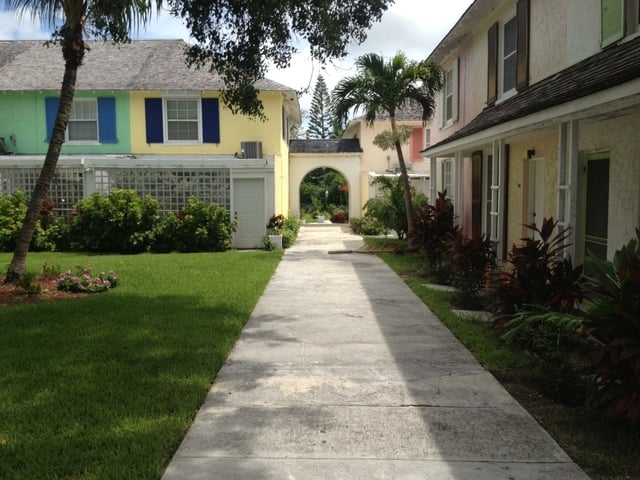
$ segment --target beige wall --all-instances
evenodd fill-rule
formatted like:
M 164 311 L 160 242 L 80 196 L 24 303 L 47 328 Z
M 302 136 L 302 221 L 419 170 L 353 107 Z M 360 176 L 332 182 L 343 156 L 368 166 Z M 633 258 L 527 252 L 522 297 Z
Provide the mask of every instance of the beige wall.
M 530 231 L 522 225 L 530 223 L 529 214 L 532 207 L 529 203 L 529 170 L 530 162 L 527 158 L 527 151 L 534 149 L 535 153 L 534 159 L 543 159 L 545 176 L 544 185 L 544 210 L 543 215 L 547 218 L 552 217 L 557 218 L 557 154 L 558 148 L 557 135 L 553 133 L 532 137 L 522 140 L 515 141 L 509 144 L 508 208 L 507 233 L 506 241 L 508 248 L 525 236 L 530 236 Z

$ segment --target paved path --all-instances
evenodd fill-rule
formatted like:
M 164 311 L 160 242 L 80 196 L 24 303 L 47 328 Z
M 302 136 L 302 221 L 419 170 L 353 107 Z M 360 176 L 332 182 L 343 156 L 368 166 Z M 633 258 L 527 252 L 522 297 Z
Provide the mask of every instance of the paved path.
M 328 255 L 329 250 L 359 248 L 361 240 L 337 226 L 303 226 L 296 245 L 288 250 L 213 386 L 194 423 L 162 479 L 271 480 L 312 480 L 431 479 L 435 480 L 582 479 L 588 478 L 538 425 L 479 364 L 397 276 L 374 255 L 354 254 Z

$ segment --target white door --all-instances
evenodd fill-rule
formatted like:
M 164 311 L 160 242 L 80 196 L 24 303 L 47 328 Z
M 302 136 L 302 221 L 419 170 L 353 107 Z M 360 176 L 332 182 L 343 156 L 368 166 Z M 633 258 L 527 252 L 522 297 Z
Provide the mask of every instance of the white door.
M 529 161 L 529 213 L 528 224 L 534 224 L 539 228 L 541 227 L 544 216 L 544 202 L 545 176 L 544 159 L 533 159 Z
M 237 222 L 236 231 L 234 235 L 234 247 L 242 249 L 245 248 L 258 248 L 262 246 L 262 239 L 266 233 L 265 194 L 265 188 L 264 179 L 260 178 L 237 178 L 233 180 L 233 205 L 234 217 Z

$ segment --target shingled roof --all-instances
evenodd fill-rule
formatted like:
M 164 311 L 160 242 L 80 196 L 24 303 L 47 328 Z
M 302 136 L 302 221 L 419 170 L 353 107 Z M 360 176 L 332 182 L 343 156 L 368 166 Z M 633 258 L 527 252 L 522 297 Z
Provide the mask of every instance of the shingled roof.
M 88 42 L 91 50 L 86 53 L 83 64 L 79 70 L 76 88 L 82 90 L 198 90 L 218 91 L 224 89 L 224 84 L 220 76 L 212 73 L 207 69 L 198 70 L 187 67 L 184 56 L 186 44 L 181 40 L 134 40 L 129 43 L 117 45 L 102 41 Z M 64 72 L 64 63 L 60 47 L 55 45 L 45 46 L 44 41 L 0 41 L 0 91 L 59 90 Z M 259 90 L 272 91 L 293 92 L 294 89 L 267 79 L 261 79 L 255 85 Z
M 290 153 L 319 153 L 323 154 L 336 153 L 358 153 L 362 152 L 362 148 L 360 146 L 359 139 L 294 139 L 290 141 Z
M 501 124 L 583 97 L 617 86 L 640 77 L 640 36 L 628 42 L 606 49 L 555 74 L 532 85 L 515 96 L 501 103 L 486 108 L 468 124 L 444 140 L 425 150 L 427 153 L 432 149 Z

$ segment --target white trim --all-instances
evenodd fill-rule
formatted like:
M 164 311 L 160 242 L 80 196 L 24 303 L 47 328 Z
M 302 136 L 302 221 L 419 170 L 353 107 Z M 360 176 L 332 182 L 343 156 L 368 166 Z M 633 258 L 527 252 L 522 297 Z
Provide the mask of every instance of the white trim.
M 180 95 L 162 96 L 163 106 L 163 126 L 164 144 L 175 145 L 199 145 L 203 143 L 202 136 L 202 106 L 201 97 L 197 96 Z M 180 101 L 182 100 L 190 100 L 195 101 L 197 112 L 197 134 L 198 138 L 193 140 L 173 140 L 169 139 L 169 132 L 168 126 L 169 122 L 168 115 L 168 110 L 167 101 Z
M 497 104 L 510 98 L 517 94 L 516 86 L 518 80 L 514 77 L 514 87 L 505 91 L 504 88 L 504 63 L 505 59 L 504 54 L 505 28 L 506 24 L 512 21 L 515 22 L 515 33 L 516 49 L 512 52 L 515 68 L 514 75 L 517 73 L 517 29 L 518 25 L 516 11 L 512 10 L 499 24 L 498 43 L 498 66 L 497 70 L 498 82 L 498 88 L 496 104 Z
M 440 98 L 442 103 L 441 114 L 441 127 L 446 128 L 454 124 L 458 119 L 459 91 L 459 58 L 456 58 L 451 68 L 445 71 L 444 75 L 445 81 Z M 451 84 L 451 90 L 450 95 L 452 100 L 451 103 L 451 113 L 447 109 L 447 85 Z M 450 74 L 451 82 L 446 82 L 447 75 Z
M 97 98 L 93 97 L 81 97 L 79 98 L 73 98 L 72 109 L 69 114 L 69 118 L 66 130 L 65 131 L 65 145 L 100 145 L 99 131 L 99 115 Z M 95 107 L 95 140 L 71 140 L 69 137 L 69 128 L 72 122 L 93 122 L 94 120 L 86 119 L 77 119 L 75 120 L 71 118 L 71 114 L 75 105 L 81 103 L 86 103 L 84 104 L 92 103 Z

